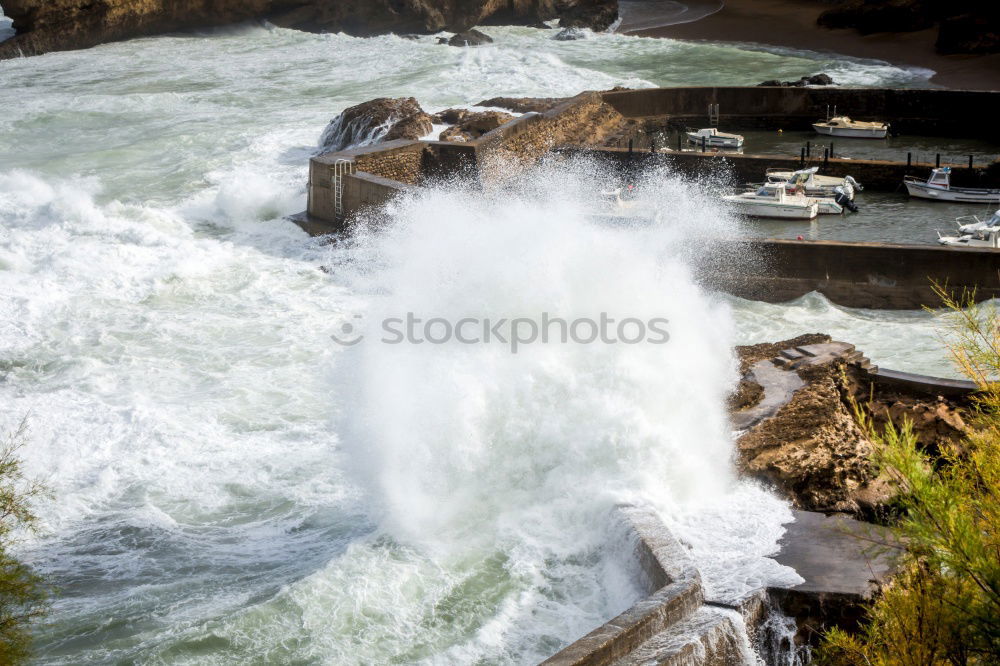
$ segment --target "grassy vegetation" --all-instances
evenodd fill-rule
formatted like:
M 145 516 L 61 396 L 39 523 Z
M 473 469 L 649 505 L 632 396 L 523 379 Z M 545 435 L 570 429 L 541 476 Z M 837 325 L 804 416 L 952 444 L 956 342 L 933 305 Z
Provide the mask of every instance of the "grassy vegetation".
M 869 414 L 857 408 L 858 419 L 878 446 L 878 462 L 900 492 L 900 517 L 897 528 L 906 541 L 907 551 L 901 572 L 872 605 L 862 629 L 854 634 L 837 629 L 828 632 L 815 661 L 827 665 L 918 666 L 1000 664 L 1000 380 L 1000 319 L 992 305 L 976 306 L 968 293 L 957 299 L 938 289 L 948 309 L 949 347 L 960 370 L 980 386 L 973 426 L 960 450 L 942 452 L 932 459 L 919 449 L 909 425 L 876 432 Z
M 18 452 L 24 444 L 28 422 L 24 420 L 15 432 L 8 435 L 0 445 L 0 664 L 18 664 L 26 662 L 31 652 L 31 625 L 44 616 L 47 609 L 48 590 L 39 576 L 12 553 L 12 549 L 23 534 L 36 528 L 38 520 L 32 508 L 34 501 L 46 491 L 39 483 L 26 479 Z

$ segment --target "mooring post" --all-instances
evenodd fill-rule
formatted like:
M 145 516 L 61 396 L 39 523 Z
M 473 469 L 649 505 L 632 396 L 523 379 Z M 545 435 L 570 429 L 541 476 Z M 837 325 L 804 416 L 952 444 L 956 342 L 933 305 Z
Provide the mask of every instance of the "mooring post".
M 969 169 L 972 169 L 973 167 L 973 155 L 969 155 L 968 157 L 969 157 L 968 163 L 969 165 Z
M 680 132 L 678 132 L 677 137 L 677 151 L 680 152 L 682 151 L 682 137 Z
M 807 154 L 807 150 L 806 146 L 801 148 L 800 161 L 800 168 L 804 167 Z
M 832 141 L 830 144 L 829 150 L 829 154 L 832 159 L 834 156 L 834 144 Z
M 829 150 L 828 148 L 824 148 L 824 170 L 828 165 L 829 154 Z
M 912 163 L 912 152 L 908 152 L 907 155 L 907 168 L 911 167 Z
M 655 136 L 651 137 L 650 148 L 650 152 L 654 154 L 656 150 L 655 145 Z
M 701 152 L 706 152 L 706 137 L 702 135 L 701 140 Z
M 805 156 L 811 156 L 811 141 L 807 141 L 805 148 Z
M 940 166 L 941 161 L 940 157 L 941 158 L 940 154 L 936 154 L 936 168 L 939 168 Z
M 630 160 L 632 158 L 633 150 L 633 138 L 629 137 L 628 148 L 628 156 Z

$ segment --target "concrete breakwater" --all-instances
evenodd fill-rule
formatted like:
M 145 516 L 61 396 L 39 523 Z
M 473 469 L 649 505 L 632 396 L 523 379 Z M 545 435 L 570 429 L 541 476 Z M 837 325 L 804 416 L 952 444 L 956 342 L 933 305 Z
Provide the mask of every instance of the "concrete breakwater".
M 555 150 L 591 155 L 624 174 L 662 164 L 693 177 L 713 176 L 738 182 L 760 179 L 766 166 L 799 167 L 800 157 L 653 152 L 577 145 L 582 129 L 594 128 L 588 140 L 601 141 L 612 138 L 621 118 L 647 120 L 660 124 L 686 119 L 708 120 L 694 115 L 712 103 L 720 104 L 721 118 L 739 128 L 741 121 L 800 127 L 825 112 L 826 104 L 858 109 L 920 131 L 968 134 L 986 126 L 989 114 L 1000 114 L 1000 93 L 935 90 L 874 90 L 779 88 L 679 88 L 582 94 L 543 113 L 527 113 L 476 140 L 462 143 L 400 140 L 313 157 L 310 167 L 308 211 L 296 218 L 311 234 L 338 232 L 350 218 L 422 183 L 458 175 L 488 184 L 502 179 Z M 707 262 L 702 271 L 704 281 L 713 288 L 751 299 L 782 302 L 816 290 L 842 306 L 910 310 L 939 304 L 931 285 L 931 279 L 958 291 L 975 289 L 977 299 L 1000 296 L 1000 253 L 978 249 L 780 240 L 719 240 L 719 257 L 744 256 L 758 258 L 734 268 L 730 261 Z M 824 168 L 829 174 L 853 175 L 871 189 L 896 189 L 905 174 L 927 174 L 931 165 L 869 160 L 832 160 Z M 1000 187 L 1000 161 L 984 168 L 955 167 L 954 182 Z M 963 123 L 954 122 L 957 108 L 970 109 Z

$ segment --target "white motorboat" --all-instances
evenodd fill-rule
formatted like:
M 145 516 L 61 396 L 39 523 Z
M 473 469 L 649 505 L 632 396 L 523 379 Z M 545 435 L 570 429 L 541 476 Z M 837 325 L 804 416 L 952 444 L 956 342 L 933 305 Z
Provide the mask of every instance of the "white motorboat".
M 955 247 L 974 247 L 1000 249 L 1000 229 L 991 229 L 978 234 L 974 234 L 954 236 L 943 236 L 939 235 L 939 243 L 946 246 Z
M 728 195 L 721 197 L 724 201 L 734 204 L 741 214 L 752 217 L 809 220 L 814 219 L 819 213 L 819 204 L 817 200 L 799 195 L 788 194 L 784 185 L 780 183 L 770 183 L 762 185 L 758 190 L 734 195 Z
M 804 189 L 805 196 L 820 197 L 836 197 L 839 188 L 852 201 L 855 197 L 856 193 L 862 191 L 863 187 L 851 176 L 842 177 L 824 176 L 818 175 L 819 166 L 793 171 L 771 168 L 766 170 L 766 176 L 767 182 L 776 183 L 785 183 L 789 190 Z
M 946 236 L 938 232 L 939 241 L 942 245 L 962 247 L 981 247 L 1000 248 L 1000 209 L 989 218 L 981 219 L 976 216 L 963 216 L 956 219 L 958 230 L 956 235 Z
M 831 136 L 847 138 L 861 138 L 884 139 L 887 135 L 890 125 L 880 122 L 869 122 L 855 121 L 846 116 L 837 116 L 824 121 L 820 121 L 812 125 L 817 133 Z
M 744 142 L 744 137 L 741 135 L 721 132 L 716 128 L 704 128 L 694 132 L 687 132 L 688 142 L 694 144 L 715 148 L 737 149 L 742 147 Z
M 968 203 L 1000 203 L 1000 189 L 970 188 L 954 187 L 950 185 L 951 167 L 933 168 L 930 175 L 925 182 L 913 176 L 904 176 L 904 183 L 910 196 L 926 199 L 940 201 Z

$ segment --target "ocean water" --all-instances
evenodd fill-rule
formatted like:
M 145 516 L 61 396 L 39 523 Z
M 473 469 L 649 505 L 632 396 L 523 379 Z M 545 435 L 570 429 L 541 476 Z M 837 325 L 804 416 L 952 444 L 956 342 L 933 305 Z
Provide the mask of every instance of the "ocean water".
M 498 95 L 567 95 L 583 89 L 687 83 L 741 83 L 827 71 L 858 84 L 923 85 L 926 77 L 882 63 L 847 62 L 828 55 L 771 52 L 604 35 L 573 43 L 553 42 L 548 31 L 490 27 L 496 46 L 463 50 L 389 36 L 363 39 L 250 26 L 221 31 L 154 38 L 0 63 L 0 309 L 0 429 L 30 419 L 26 464 L 52 488 L 53 500 L 40 507 L 46 530 L 25 544 L 23 554 L 60 588 L 50 623 L 38 630 L 38 664 L 150 663 L 207 664 L 532 663 L 627 607 L 635 598 L 608 515 L 618 501 L 651 502 L 690 546 L 713 592 L 726 596 L 795 575 L 767 559 L 791 514 L 783 501 L 734 477 L 723 400 L 736 378 L 732 344 L 813 330 L 836 330 L 843 339 L 909 340 L 891 359 L 904 369 L 934 369 L 942 356 L 923 341 L 935 327 L 929 314 L 890 315 L 843 311 L 814 296 L 780 307 L 746 303 L 701 291 L 689 277 L 699 252 L 678 252 L 680 238 L 743 227 L 706 200 L 700 188 L 657 174 L 649 184 L 677 203 L 662 224 L 644 230 L 601 227 L 587 219 L 582 201 L 608 184 L 585 163 L 540 171 L 532 187 L 480 196 L 459 186 L 423 192 L 400 202 L 376 225 L 347 242 L 312 240 L 282 217 L 305 206 L 306 163 L 326 123 L 346 106 L 378 95 L 414 95 L 431 111 Z M 440 317 L 562 315 L 665 316 L 671 323 L 666 345 L 534 345 L 517 354 L 497 346 L 335 344 L 347 323 L 374 336 L 379 319 L 405 311 Z M 878 361 L 895 353 L 887 346 L 867 350 Z

